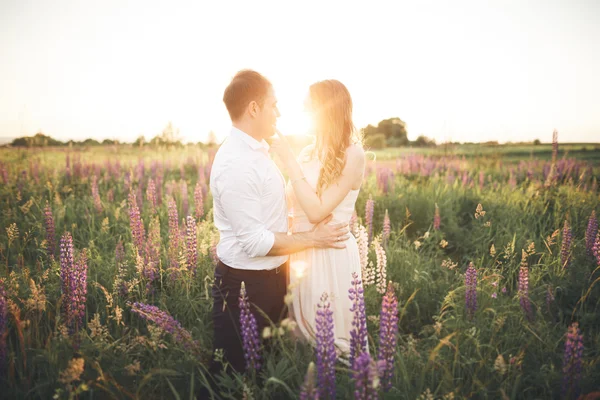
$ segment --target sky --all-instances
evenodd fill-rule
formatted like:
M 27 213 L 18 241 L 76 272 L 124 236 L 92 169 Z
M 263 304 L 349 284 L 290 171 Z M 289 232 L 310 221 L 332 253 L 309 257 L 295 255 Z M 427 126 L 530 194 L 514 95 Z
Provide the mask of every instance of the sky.
M 39 131 L 61 140 L 93 138 L 132 141 L 141 135 L 152 139 L 171 121 L 186 142 L 205 141 L 211 129 L 222 139 L 229 133 L 230 122 L 222 99 L 223 91 L 237 70 L 251 67 L 272 80 L 282 115 L 277 126 L 286 134 L 304 134 L 309 124 L 302 105 L 310 84 L 323 79 L 338 79 L 348 87 L 354 102 L 354 121 L 358 128 L 396 116 L 406 122 L 409 140 L 422 134 L 439 141 L 518 141 L 538 139 L 549 143 L 556 128 L 561 142 L 600 142 L 600 2 L 595 0 L 497 1 L 312 0 L 292 1 L 134 1 L 0 0 L 0 139 L 32 135 Z

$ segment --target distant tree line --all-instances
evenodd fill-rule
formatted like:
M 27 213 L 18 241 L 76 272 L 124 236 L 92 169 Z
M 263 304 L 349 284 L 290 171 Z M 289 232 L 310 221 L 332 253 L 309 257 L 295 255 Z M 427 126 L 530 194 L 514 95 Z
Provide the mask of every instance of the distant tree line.
M 376 126 L 370 124 L 360 130 L 366 147 L 372 149 L 380 149 L 388 147 L 436 147 L 436 141 L 423 135 L 419 135 L 413 142 L 408 139 L 406 123 L 398 117 L 381 120 Z M 86 139 L 82 141 L 74 141 L 62 142 L 40 132 L 31 137 L 21 137 L 13 140 L 10 146 L 17 147 L 73 146 L 94 146 L 128 144 L 117 140 L 106 139 L 101 142 L 94 139 Z M 161 132 L 148 141 L 142 134 L 131 144 L 135 146 L 166 147 L 184 147 L 179 131 L 170 121 Z M 210 147 L 218 145 L 216 134 L 210 131 L 206 142 L 199 142 L 190 144 L 204 147 Z M 296 137 L 292 136 L 290 140 L 296 145 L 303 145 L 307 138 L 300 136 Z M 491 141 L 480 144 L 489 146 L 498 145 L 498 141 Z M 533 144 L 539 145 L 540 141 L 536 139 Z

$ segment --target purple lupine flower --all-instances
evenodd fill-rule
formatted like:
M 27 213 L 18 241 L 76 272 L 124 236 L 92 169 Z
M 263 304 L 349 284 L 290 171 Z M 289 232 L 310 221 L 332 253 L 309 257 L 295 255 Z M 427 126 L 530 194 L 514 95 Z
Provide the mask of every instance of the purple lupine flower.
M 149 179 L 149 180 L 146 191 L 146 197 L 150 205 L 151 210 L 151 214 L 155 214 L 157 205 L 156 196 L 156 188 L 155 183 L 153 179 Z
M 77 332 L 82 326 L 85 313 L 85 306 L 87 290 L 87 256 L 84 249 L 75 263 L 74 259 L 74 252 L 72 236 L 69 232 L 66 232 L 61 239 L 61 250 L 60 259 L 61 269 L 60 273 L 61 279 L 61 290 L 63 295 L 62 306 L 62 316 L 71 334 Z
M 596 238 L 594 244 L 592 248 L 593 255 L 595 256 L 598 266 L 600 266 L 600 230 L 599 230 L 596 236 Z
M 76 284 L 72 295 L 74 304 L 73 305 L 74 312 L 73 315 L 75 327 L 74 328 L 76 331 L 83 326 L 83 322 L 85 315 L 85 307 L 87 295 L 87 273 L 88 269 L 87 262 L 87 253 L 85 248 L 79 255 L 77 263 L 75 265 L 75 269 L 73 277 Z
M 387 208 L 385 211 L 383 223 L 383 227 L 382 236 L 383 244 L 386 245 L 390 235 L 391 231 L 391 227 L 389 215 Z
M 197 220 L 200 221 L 200 220 L 204 214 L 204 210 L 202 186 L 202 182 L 198 181 L 196 184 L 194 191 L 195 213 Z
M 258 371 L 260 368 L 260 343 L 257 322 L 255 317 L 250 310 L 250 305 L 244 283 L 242 281 L 239 298 L 240 320 L 240 325 L 242 332 L 244 355 L 246 362 L 246 368 L 251 371 Z
M 186 238 L 187 256 L 188 270 L 192 272 L 195 276 L 197 265 L 197 243 L 196 226 L 196 222 L 193 216 L 187 216 L 186 225 Z
M 114 202 L 114 190 L 112 187 L 107 193 L 107 201 L 110 202 Z
M 147 281 L 147 289 L 151 290 L 152 283 L 158 276 L 158 268 L 160 261 L 161 235 L 160 232 L 160 221 L 157 215 L 150 221 L 150 223 L 147 241 L 146 240 L 145 263 L 144 268 L 142 272 L 144 277 Z
M 317 385 L 319 393 L 319 397 L 323 399 L 328 398 L 335 399 L 336 388 L 335 385 L 335 365 L 336 357 L 333 314 L 327 293 L 325 291 L 321 296 L 316 315 L 316 346 L 317 372 Z
M 188 189 L 187 183 L 185 180 L 181 180 L 180 185 L 180 193 L 182 201 L 182 211 L 184 216 L 188 215 L 189 206 L 189 202 Z
M 142 254 L 143 249 L 146 238 L 143 222 L 140 215 L 140 211 L 137 204 L 136 195 L 134 192 L 130 192 L 128 197 L 129 207 L 130 227 L 135 247 L 136 247 L 138 254 Z
M 91 189 L 95 208 L 98 213 L 102 213 L 103 209 L 102 203 L 100 198 L 97 180 L 97 176 L 93 174 L 91 182 Z
M 299 400 L 319 400 L 319 397 L 317 389 L 315 386 L 315 366 L 314 362 L 310 362 L 306 373 L 304 382 L 301 387 L 300 395 L 299 396 Z
M 561 264 L 564 269 L 569 265 L 571 258 L 572 234 L 570 226 L 567 220 L 565 221 L 562 233 L 561 257 Z
M 391 169 L 387 168 L 377 168 L 376 173 L 376 178 L 378 186 L 382 193 L 386 194 L 390 191 L 391 185 L 394 180 L 394 175 Z
M 477 273 L 472 262 L 471 261 L 465 274 L 466 295 L 465 295 L 467 315 L 469 319 L 472 319 L 474 315 L 477 308 Z
M 484 186 L 485 182 L 485 175 L 484 171 L 480 171 L 479 174 L 479 187 L 482 188 Z
M 585 236 L 587 253 L 591 256 L 595 255 L 594 254 L 593 249 L 596 237 L 598 233 L 598 222 L 596 216 L 595 210 L 593 210 L 589 218 L 586 232 Z
M 518 292 L 520 304 L 521 307 L 528 320 L 532 321 L 532 313 L 531 306 L 528 294 L 529 288 L 528 269 L 527 258 L 527 254 L 524 250 L 522 253 L 522 259 L 519 272 Z
M 515 188 L 517 184 L 517 181 L 512 169 L 511 168 L 509 175 L 509 179 L 508 183 L 511 188 Z
M 70 298 L 74 285 L 72 273 L 74 270 L 74 253 L 72 236 L 69 232 L 65 232 L 61 238 L 60 245 L 60 267 L 61 289 L 63 297 L 61 309 L 62 309 L 62 319 L 68 323 L 71 319 L 71 303 Z
M 562 394 L 564 399 L 570 394 L 572 398 L 576 398 L 579 394 L 579 382 L 582 370 L 582 360 L 584 348 L 583 343 L 583 336 L 580 332 L 577 321 L 575 322 L 569 327 L 566 339 L 563 363 L 563 377 Z
M 441 219 L 439 209 L 439 208 L 436 203 L 435 206 L 435 210 L 433 222 L 433 228 L 434 230 L 438 230 L 440 229 Z
M 356 360 L 352 366 L 352 373 L 355 387 L 354 394 L 354 399 L 359 400 L 376 400 L 379 398 L 377 389 L 379 385 L 379 366 L 371 357 L 368 353 L 362 353 Z
M 379 361 L 383 363 L 381 370 L 381 374 L 382 384 L 385 391 L 391 389 L 391 381 L 394 370 L 394 357 L 396 349 L 398 329 L 398 301 L 394 291 L 393 283 L 389 282 L 387 290 L 383 298 L 380 314 L 379 349 L 378 357 Z
M 45 219 L 46 234 L 47 248 L 47 255 L 53 258 L 55 250 L 55 228 L 52 210 L 47 200 L 44 211 Z
M 352 327 L 350 334 L 350 355 L 349 357 L 350 365 L 353 365 L 356 358 L 365 351 L 367 344 L 367 332 L 364 295 L 364 289 L 357 273 L 353 271 L 352 276 L 351 287 L 348 291 L 350 300 L 353 302 L 350 310 L 353 314 Z
M 4 378 L 7 370 L 6 366 L 7 362 L 7 357 L 8 349 L 6 340 L 8 332 L 8 318 L 7 299 L 7 295 L 1 282 L 0 283 L 0 378 Z
M 173 198 L 169 197 L 168 203 L 169 225 L 169 253 L 170 263 L 169 267 L 171 270 L 171 277 L 173 280 L 176 276 L 175 272 L 179 267 L 180 235 L 177 206 Z
M 198 351 L 198 342 L 193 340 L 190 332 L 183 328 L 179 322 L 166 312 L 153 305 L 144 304 L 136 301 L 132 306 L 131 310 L 143 318 L 153 323 L 162 330 L 172 335 L 176 342 L 184 346 L 185 349 Z
M 370 244 L 373 238 L 373 222 L 374 204 L 374 200 L 372 199 L 372 195 L 369 195 L 369 198 L 366 203 L 365 210 L 365 222 L 367 226 L 368 234 L 368 243 Z

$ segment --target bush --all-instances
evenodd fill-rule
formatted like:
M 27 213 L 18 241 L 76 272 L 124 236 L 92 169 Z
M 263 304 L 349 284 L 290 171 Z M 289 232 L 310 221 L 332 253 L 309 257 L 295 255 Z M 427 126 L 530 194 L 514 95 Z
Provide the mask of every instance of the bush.
M 377 134 L 369 136 L 365 138 L 365 144 L 367 148 L 378 149 L 382 149 L 387 147 L 387 141 L 385 135 L 382 133 L 377 133 Z

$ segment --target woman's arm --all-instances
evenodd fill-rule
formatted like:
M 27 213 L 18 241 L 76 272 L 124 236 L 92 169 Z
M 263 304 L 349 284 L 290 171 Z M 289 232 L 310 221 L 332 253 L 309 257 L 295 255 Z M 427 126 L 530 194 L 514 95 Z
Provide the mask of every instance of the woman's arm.
M 365 157 L 363 149 L 357 145 L 349 147 L 346 153 L 346 160 L 344 168 L 341 175 L 337 181 L 326 188 L 322 194 L 321 198 L 318 197 L 315 190 L 306 180 L 299 164 L 294 157 L 284 154 L 282 160 L 289 174 L 297 201 L 304 211 L 311 223 L 317 223 L 329 215 L 342 201 L 359 179 L 362 179 L 365 166 Z M 278 148 L 278 151 L 282 155 Z

